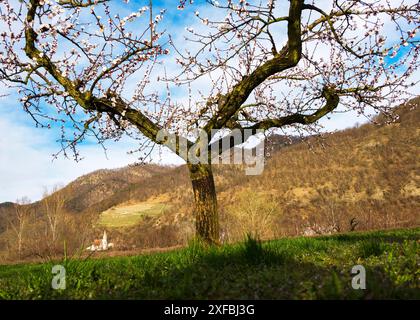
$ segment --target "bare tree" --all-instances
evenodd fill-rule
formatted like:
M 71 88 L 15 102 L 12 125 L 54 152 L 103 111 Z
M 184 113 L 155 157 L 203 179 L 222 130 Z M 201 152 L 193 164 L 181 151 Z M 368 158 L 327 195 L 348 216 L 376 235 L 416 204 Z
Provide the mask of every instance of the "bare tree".
M 9 220 L 9 224 L 14 233 L 16 237 L 16 245 L 18 253 L 19 258 L 21 258 L 23 249 L 24 241 L 24 234 L 30 217 L 31 211 L 30 206 L 29 208 L 30 200 L 25 197 L 24 198 L 16 200 L 16 203 L 14 205 L 14 214 Z
M 66 201 L 65 196 L 63 192 L 56 192 L 60 190 L 59 186 L 55 186 L 51 191 L 52 192 L 45 191 L 44 196 L 42 201 L 43 205 L 43 209 L 47 220 L 48 227 L 50 231 L 51 236 L 51 240 L 54 245 L 57 239 L 58 230 L 60 223 L 62 223 L 64 219 L 64 206 Z
M 205 161 L 190 161 L 189 154 L 199 157 L 202 150 L 223 152 L 239 143 L 228 133 L 236 129 L 246 138 L 246 132 L 266 131 L 273 128 L 317 131 L 319 119 L 335 111 L 354 110 L 362 114 L 371 111 L 388 113 L 391 102 L 400 102 L 405 96 L 409 78 L 418 65 L 419 43 L 415 35 L 419 27 L 419 4 L 415 1 L 331 1 L 290 0 L 288 4 L 274 1 L 213 1 L 208 5 L 226 15 L 224 19 L 213 21 L 196 13 L 205 30 L 188 29 L 195 52 L 180 49 L 170 40 L 178 55 L 177 59 L 182 69 L 180 75 L 172 78 L 163 74 L 162 78 L 189 86 L 205 76 L 211 88 L 208 94 L 199 94 L 184 107 L 171 98 L 170 92 L 151 92 L 147 89 L 155 65 L 170 51 L 163 47 L 163 34 L 156 31 L 164 12 L 155 16 L 149 15 L 145 22 L 132 26 L 149 8 L 143 7 L 126 17 L 113 13 L 111 2 L 104 0 L 30 0 L 18 2 L 8 0 L 0 3 L 2 31 L 1 35 L 0 78 L 6 85 L 18 87 L 24 108 L 40 127 L 49 127 L 53 122 L 63 123 L 62 151 L 72 150 L 78 160 L 80 158 L 75 146 L 91 134 L 101 142 L 107 139 L 119 139 L 124 133 L 137 139 L 145 137 L 154 144 L 164 144 L 187 162 L 194 194 L 197 235 L 210 243 L 219 242 L 219 228 L 216 193 L 210 157 Z M 198 128 L 208 136 L 208 140 L 192 135 L 192 129 Z M 387 40 L 385 31 L 396 27 L 397 35 Z M 69 137 L 64 133 L 69 120 L 75 132 Z M 142 76 L 134 88 L 130 82 L 140 72 Z M 161 136 L 162 129 L 169 131 L 171 135 Z M 186 1 L 182 0 L 178 8 L 185 8 Z M 131 97 L 127 97 L 126 87 L 130 88 Z M 173 137 L 176 143 L 166 144 Z M 216 136 L 221 131 L 224 137 Z

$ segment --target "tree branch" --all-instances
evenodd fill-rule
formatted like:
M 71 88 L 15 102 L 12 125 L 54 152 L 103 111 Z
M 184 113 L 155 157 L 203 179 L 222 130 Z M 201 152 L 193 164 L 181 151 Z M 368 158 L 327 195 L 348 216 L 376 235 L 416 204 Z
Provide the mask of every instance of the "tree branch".
M 326 100 L 325 105 L 312 114 L 307 115 L 298 113 L 287 116 L 282 117 L 275 119 L 267 119 L 260 121 L 249 127 L 244 129 L 252 129 L 254 130 L 259 129 L 266 130 L 270 128 L 280 128 L 287 125 L 298 124 L 302 124 L 306 125 L 311 124 L 317 121 L 324 116 L 332 111 L 337 108 L 339 101 L 339 96 L 333 87 L 324 87 L 322 95 Z
M 113 115 L 119 115 L 128 121 L 133 125 L 147 138 L 158 144 L 165 144 L 166 141 L 161 141 L 157 140 L 158 132 L 163 128 L 151 120 L 140 111 L 130 107 L 124 102 L 122 98 L 112 93 L 107 97 L 103 98 L 94 97 L 92 91 L 81 92 L 74 82 L 70 79 L 62 74 L 55 64 L 35 46 L 38 35 L 31 26 L 35 18 L 37 8 L 41 5 L 39 0 L 30 0 L 31 5 L 28 10 L 26 21 L 25 37 L 26 43 L 24 48 L 26 55 L 48 71 L 54 78 L 83 109 L 91 111 L 96 111 Z M 180 153 L 179 144 L 167 146 L 173 151 L 184 159 L 186 155 Z M 82 2 L 70 0 L 68 3 L 82 5 Z M 123 58 L 127 59 L 132 55 L 128 54 Z M 92 0 L 83 4 L 93 4 Z M 189 148 L 192 144 L 188 139 Z M 144 50 L 147 48 L 144 47 L 138 50 Z M 179 141 L 178 135 L 176 140 Z
M 254 89 L 269 77 L 275 74 L 293 67 L 297 65 L 301 57 L 302 46 L 301 37 L 301 15 L 304 0 L 291 0 L 289 11 L 288 24 L 288 43 L 279 53 L 269 60 L 255 69 L 249 76 L 245 76 L 240 83 L 234 86 L 232 90 L 222 98 L 222 105 L 217 113 L 209 121 L 203 128 L 209 135 L 212 129 L 219 129 L 226 125 L 229 120 L 239 109 Z

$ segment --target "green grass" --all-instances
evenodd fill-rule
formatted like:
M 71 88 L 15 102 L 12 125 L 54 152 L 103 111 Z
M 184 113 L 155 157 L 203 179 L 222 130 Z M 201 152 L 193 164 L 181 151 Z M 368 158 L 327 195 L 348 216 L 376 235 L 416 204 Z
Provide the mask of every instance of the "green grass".
M 114 228 L 131 226 L 139 223 L 144 217 L 149 216 L 156 216 L 161 214 L 170 207 L 169 205 L 161 203 L 153 202 L 143 202 L 141 203 L 123 206 L 114 207 L 107 210 L 102 213 L 101 214 L 97 225 Z
M 0 266 L 0 298 L 9 299 L 273 299 L 397 299 L 401 298 L 420 299 L 420 228 L 415 229 L 346 234 L 313 238 L 302 238 L 281 239 L 262 243 L 249 237 L 242 243 L 217 247 L 203 247 L 200 243 L 193 242 L 185 249 L 165 253 L 128 257 L 109 258 L 98 260 L 69 260 L 61 262 L 65 267 L 67 287 L 64 291 L 51 289 L 52 270 L 53 263 L 29 265 Z M 366 268 L 366 290 L 354 290 L 351 286 L 351 268 L 358 263 Z

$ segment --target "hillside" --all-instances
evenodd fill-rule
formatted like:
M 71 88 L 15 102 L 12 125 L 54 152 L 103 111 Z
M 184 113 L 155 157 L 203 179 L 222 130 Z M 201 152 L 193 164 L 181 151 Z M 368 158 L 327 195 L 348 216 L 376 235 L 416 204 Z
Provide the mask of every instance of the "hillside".
M 69 212 L 82 212 L 106 199 L 110 198 L 117 192 L 128 188 L 132 185 L 140 185 L 152 177 L 167 172 L 169 167 L 154 165 L 148 165 L 127 167 L 119 169 L 107 170 L 99 170 L 89 174 L 80 177 L 66 186 L 59 192 L 66 194 L 66 207 Z
M 239 215 L 252 205 L 252 201 L 237 211 L 238 204 L 250 197 L 260 199 L 261 205 L 253 209 L 260 215 L 264 212 L 270 213 L 271 208 L 275 213 L 273 221 L 269 219 L 269 225 L 278 221 L 278 235 L 302 234 L 309 225 L 321 233 L 323 229 L 333 228 L 337 231 L 349 231 L 351 219 L 355 218 L 358 223 L 357 227 L 360 231 L 376 228 L 392 228 L 419 225 L 420 169 L 419 155 L 420 147 L 420 131 L 418 125 L 420 121 L 419 99 L 416 99 L 414 108 L 402 107 L 397 111 L 401 118 L 396 122 L 389 125 L 382 124 L 378 125 L 367 124 L 360 127 L 347 130 L 330 135 L 324 139 L 311 138 L 307 143 L 296 144 L 281 150 L 273 155 L 268 162 L 262 175 L 243 179 L 245 183 L 239 183 L 240 175 L 234 175 L 228 183 L 221 181 L 219 191 L 226 189 L 220 197 L 224 208 Z M 260 234 L 268 227 L 260 225 Z M 235 185 L 234 192 L 230 192 L 229 185 Z M 271 203 L 270 207 L 264 209 L 262 204 Z M 267 237 L 276 235 L 268 232 Z M 247 219 L 243 219 L 243 223 L 247 224 Z
M 221 217 L 222 236 L 224 241 L 236 241 L 242 239 L 245 233 L 251 233 L 264 239 L 286 236 L 324 234 L 360 230 L 399 228 L 419 226 L 420 168 L 419 158 L 420 142 L 420 98 L 416 98 L 408 105 L 395 109 L 400 118 L 392 124 L 386 124 L 382 116 L 377 118 L 378 124 L 368 124 L 320 137 L 311 137 L 304 140 L 293 138 L 289 144 L 284 136 L 272 137 L 265 151 L 269 153 L 262 175 L 246 176 L 241 166 L 215 165 L 215 179 Z M 105 227 L 120 251 L 136 248 L 161 247 L 185 244 L 193 234 L 192 192 L 186 166 L 168 167 L 146 165 L 112 170 L 101 170 L 79 178 L 58 192 L 66 199 L 65 204 L 66 211 L 75 219 L 72 223 L 77 225 L 74 231 L 79 242 L 73 247 L 80 247 L 80 241 L 92 241 Z M 102 224 L 105 212 L 127 212 L 131 208 L 145 208 L 139 209 L 132 225 L 114 226 L 109 223 Z M 0 226 L 5 224 L 3 217 L 13 211 L 13 206 L 4 206 L 0 215 Z M 7 236 L 0 234 L 0 247 L 5 245 Z M 31 206 L 39 211 L 41 202 Z M 155 205 L 160 210 L 147 211 Z

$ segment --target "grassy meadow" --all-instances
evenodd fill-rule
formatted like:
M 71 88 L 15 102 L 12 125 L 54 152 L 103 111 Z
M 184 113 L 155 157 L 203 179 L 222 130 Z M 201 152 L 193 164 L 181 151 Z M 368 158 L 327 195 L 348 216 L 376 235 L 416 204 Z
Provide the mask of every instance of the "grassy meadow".
M 164 211 L 170 207 L 170 205 L 162 203 L 150 201 L 148 202 L 141 202 L 136 204 L 120 205 L 109 209 L 100 214 L 99 219 L 97 224 L 101 226 L 113 228 L 118 227 L 127 227 L 135 225 L 142 221 L 143 218 L 148 217 L 155 217 L 161 215 Z
M 70 259 L 42 264 L 0 265 L 0 298 L 5 299 L 401 299 L 420 299 L 420 228 L 403 230 L 347 233 L 330 236 L 287 238 L 263 242 L 247 237 L 243 242 L 215 247 L 205 247 L 194 241 L 186 248 L 169 252 L 144 255 L 84 260 Z M 59 263 L 66 267 L 66 290 L 54 290 L 51 286 L 53 265 Z M 354 265 L 363 265 L 366 270 L 366 290 L 354 290 L 351 285 L 352 276 L 351 271 Z

